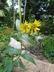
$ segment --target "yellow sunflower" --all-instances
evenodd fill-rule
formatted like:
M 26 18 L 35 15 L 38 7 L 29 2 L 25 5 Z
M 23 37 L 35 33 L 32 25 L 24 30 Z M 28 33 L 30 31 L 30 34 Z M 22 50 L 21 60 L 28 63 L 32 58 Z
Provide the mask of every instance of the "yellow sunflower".
M 26 19 L 24 24 L 20 24 L 20 29 L 22 32 L 22 33 L 26 32 L 27 26 L 27 24 Z
M 30 23 L 27 23 L 25 19 L 25 23 L 20 25 L 20 29 L 22 32 L 23 34 L 24 32 L 29 33 L 31 30 L 31 35 L 32 35 L 34 31 L 37 35 L 37 31 L 41 30 L 40 29 L 39 27 L 41 26 L 41 22 L 40 22 L 36 20 L 32 23 L 34 24 Z
M 31 36 L 33 34 L 33 30 L 37 35 L 37 31 L 41 30 L 40 29 L 39 27 L 41 26 L 41 22 L 40 22 L 36 20 L 35 20 L 32 26 L 31 27 Z

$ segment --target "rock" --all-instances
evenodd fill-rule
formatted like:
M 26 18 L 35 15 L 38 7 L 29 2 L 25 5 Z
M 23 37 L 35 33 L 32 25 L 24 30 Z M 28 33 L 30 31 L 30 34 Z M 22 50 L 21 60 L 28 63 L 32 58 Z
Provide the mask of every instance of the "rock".
M 20 42 L 15 40 L 15 39 L 11 37 L 10 39 L 10 43 L 8 45 L 12 47 L 17 49 L 21 49 L 21 44 Z M 24 46 L 22 46 L 22 49 L 23 49 L 25 50 L 22 50 L 22 52 L 23 55 L 26 51 Z M 30 52 L 28 51 L 27 51 L 28 53 Z
M 10 43 L 8 45 L 15 48 L 20 49 L 21 49 L 21 43 L 20 42 L 15 40 L 15 39 L 11 37 L 10 39 Z M 25 48 L 23 45 L 22 48 Z
M 39 38 L 40 40 L 44 39 L 40 36 L 36 36 L 35 38 L 38 42 Z

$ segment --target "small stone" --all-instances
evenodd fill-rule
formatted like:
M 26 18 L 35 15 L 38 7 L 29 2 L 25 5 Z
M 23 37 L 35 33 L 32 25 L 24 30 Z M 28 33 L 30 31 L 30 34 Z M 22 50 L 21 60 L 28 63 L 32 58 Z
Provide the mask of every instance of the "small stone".
M 10 41 L 8 45 L 15 48 L 20 49 L 21 49 L 21 43 L 13 38 L 11 36 Z M 22 48 L 25 48 L 23 45 Z

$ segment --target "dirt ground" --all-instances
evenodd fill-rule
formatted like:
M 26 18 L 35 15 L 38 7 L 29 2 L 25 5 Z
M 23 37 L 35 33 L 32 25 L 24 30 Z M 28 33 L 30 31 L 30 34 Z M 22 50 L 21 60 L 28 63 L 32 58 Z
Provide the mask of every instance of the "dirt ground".
M 42 61 L 38 59 L 37 58 L 36 56 L 32 55 L 36 63 L 36 66 L 30 62 L 29 62 L 26 60 L 22 58 L 21 58 L 23 62 L 26 67 L 25 66 L 25 70 L 24 70 L 19 67 L 15 67 L 13 71 L 14 72 L 54 72 L 54 64 L 52 64 L 46 61 L 47 60 Z

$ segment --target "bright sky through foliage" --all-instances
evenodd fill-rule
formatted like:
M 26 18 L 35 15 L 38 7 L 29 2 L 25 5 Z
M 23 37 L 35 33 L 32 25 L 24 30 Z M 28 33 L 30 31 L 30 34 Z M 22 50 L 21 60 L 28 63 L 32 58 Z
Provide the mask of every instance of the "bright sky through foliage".
M 20 5 L 16 4 L 16 1 L 15 4 L 14 8 L 18 10 L 16 11 L 19 12 L 19 6 Z M 9 6 L 9 8 L 12 4 L 12 0 L 7 0 L 7 2 Z M 21 8 L 21 12 L 23 12 L 23 8 Z M 23 3 L 20 4 L 23 6 Z
M 11 0 L 7 0 L 7 2 L 9 6 L 9 8 L 12 4 Z

